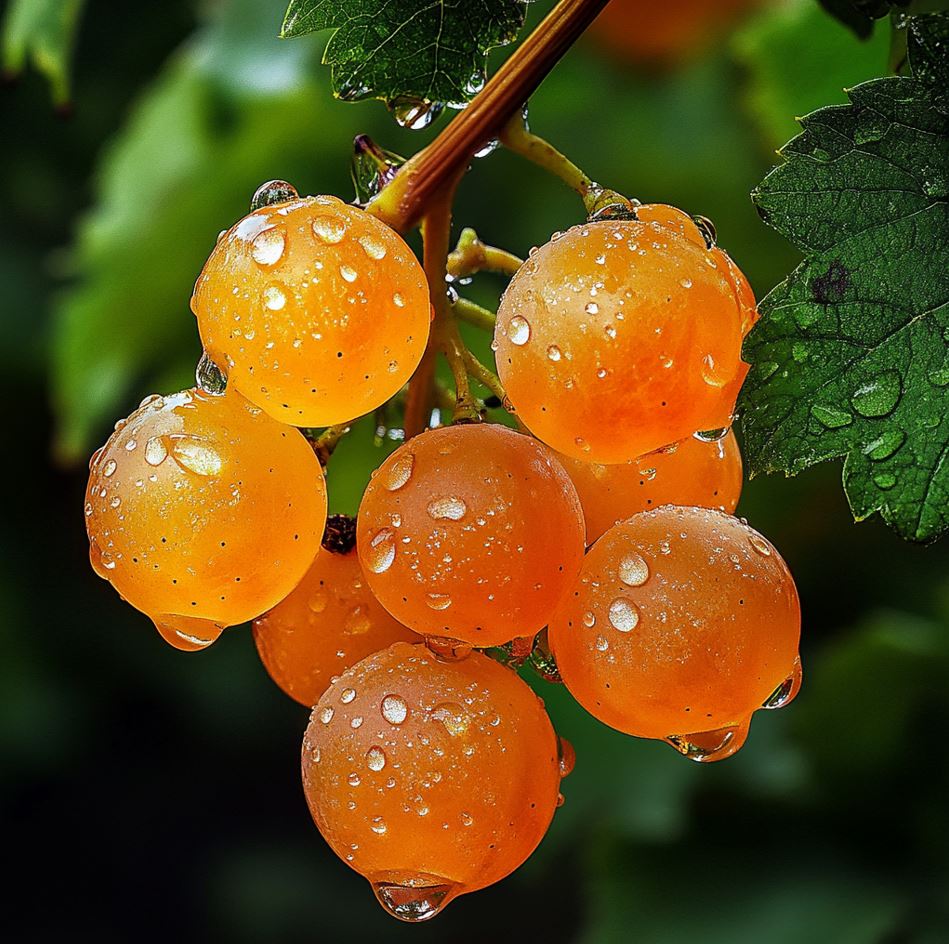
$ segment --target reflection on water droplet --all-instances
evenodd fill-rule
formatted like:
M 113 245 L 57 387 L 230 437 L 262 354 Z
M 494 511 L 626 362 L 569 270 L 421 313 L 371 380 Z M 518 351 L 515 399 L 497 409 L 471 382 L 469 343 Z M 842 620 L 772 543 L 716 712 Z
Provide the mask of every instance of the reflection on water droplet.
M 518 315 L 514 315 L 508 324 L 507 335 L 512 344 L 518 346 L 522 346 L 526 344 L 530 338 L 531 330 L 530 326 L 526 319 Z
M 340 274 L 345 281 L 351 283 L 355 281 L 358 276 L 357 271 L 349 265 L 344 264 L 339 267 Z
M 381 835 L 386 833 L 387 829 L 387 826 L 382 816 L 377 816 L 372 819 L 370 828 L 371 828 L 373 832 Z
M 632 587 L 637 587 L 643 585 L 649 577 L 649 568 L 644 558 L 638 554 L 630 554 L 622 559 L 619 566 L 619 578 L 625 584 Z
M 557 362 L 561 360 L 562 354 L 561 350 L 555 345 L 550 345 L 547 349 L 547 356 L 550 361 Z
M 405 721 L 408 711 L 406 702 L 401 696 L 394 694 L 389 694 L 384 697 L 381 704 L 381 712 L 386 721 L 397 726 Z
M 461 706 L 452 702 L 447 702 L 439 705 L 432 711 L 432 717 L 443 724 L 447 731 L 453 736 L 461 736 L 467 731 L 469 724 L 469 719 L 467 714 Z
M 345 688 L 340 695 L 340 701 L 344 704 L 350 704 L 355 698 L 356 694 L 354 689 L 350 688 Z
M 814 404 L 811 408 L 811 414 L 816 420 L 828 429 L 836 429 L 849 425 L 853 422 L 853 418 L 850 413 L 828 406 Z
M 363 235 L 358 241 L 368 257 L 377 260 L 383 259 L 386 255 L 387 250 L 383 244 L 375 238 L 368 235 Z
M 299 196 L 297 190 L 288 181 L 278 180 L 271 180 L 260 186 L 254 194 L 251 201 L 251 211 L 256 210 L 266 206 L 270 206 L 280 202 L 284 202 L 295 199 Z
M 693 434 L 693 438 L 701 442 L 710 443 L 719 442 L 725 438 L 729 431 L 730 427 L 723 427 L 714 429 L 698 431 Z
M 575 750 L 570 741 L 562 737 L 558 737 L 558 753 L 559 771 L 561 779 L 569 775 L 574 769 L 576 762 L 576 757 Z
M 906 439 L 906 433 L 896 428 L 886 431 L 864 447 L 863 452 L 871 461 L 881 461 L 892 457 L 901 447 Z
M 711 762 L 725 759 L 739 750 L 745 742 L 748 732 L 749 722 L 747 719 L 740 723 L 710 731 L 680 736 L 675 734 L 665 740 L 685 757 L 696 762 Z
M 402 488 L 409 482 L 414 469 L 415 457 L 413 453 L 407 452 L 395 457 L 384 473 L 384 487 L 389 491 L 396 491 Z
M 285 236 L 279 228 L 275 227 L 261 231 L 253 240 L 251 246 L 251 254 L 254 261 L 263 266 L 271 266 L 277 263 L 283 255 L 286 244 Z
M 596 619 L 595 614 L 591 611 L 587 611 L 582 615 L 582 620 L 584 624 L 587 628 L 592 628 L 596 623 Z
M 389 914 L 403 921 L 414 923 L 429 920 L 441 911 L 454 896 L 457 886 L 452 883 L 437 880 L 434 876 L 405 877 L 398 882 L 384 881 L 372 881 L 372 887 L 378 901 Z
M 340 243 L 346 235 L 346 226 L 343 220 L 336 217 L 326 216 L 318 216 L 313 221 L 311 225 L 315 236 L 323 242 L 330 245 Z
M 428 593 L 426 596 L 426 602 L 430 609 L 439 611 L 444 610 L 451 606 L 452 602 L 451 595 L 444 593 Z
M 756 533 L 749 534 L 749 542 L 755 551 L 763 556 L 768 557 L 772 555 L 772 550 L 771 546 L 763 537 Z
M 799 657 L 795 660 L 791 673 L 771 694 L 761 706 L 765 709 L 780 709 L 789 704 L 797 695 L 800 689 L 802 681 L 802 672 L 801 661 Z
M 161 636 L 172 646 L 182 651 L 198 651 L 206 648 L 218 638 L 223 630 L 223 626 L 202 618 L 164 614 L 151 618 Z
M 144 451 L 144 456 L 147 463 L 152 466 L 158 466 L 167 458 L 168 452 L 166 445 L 161 437 L 154 437 L 149 439 L 146 443 Z
M 263 298 L 265 307 L 273 311 L 282 310 L 286 303 L 286 297 L 282 289 L 276 285 L 268 285 L 263 292 Z
M 436 499 L 430 502 L 427 509 L 429 514 L 433 519 L 440 520 L 450 520 L 457 521 L 463 518 L 467 511 L 467 507 L 464 501 L 460 498 L 448 496 Z
M 182 468 L 195 474 L 203 476 L 212 476 L 220 474 L 224 464 L 221 456 L 209 445 L 199 440 L 182 437 L 172 437 L 171 455 Z
M 372 572 L 379 574 L 386 572 L 391 566 L 395 559 L 396 553 L 396 543 L 395 534 L 390 528 L 382 528 L 372 538 L 366 556 L 366 564 Z
M 401 127 L 413 130 L 420 130 L 426 128 L 442 111 L 444 106 L 440 103 L 406 97 L 400 97 L 387 104 L 395 120 Z
M 103 476 L 107 478 L 111 477 L 115 472 L 117 468 L 117 463 L 113 460 L 109 459 L 103 468 Z
M 329 724 L 333 719 L 335 712 L 331 706 L 324 706 L 319 713 L 319 718 L 322 724 Z
M 629 632 L 636 627 L 639 621 L 639 612 L 636 606 L 628 600 L 621 598 L 617 598 L 611 604 L 609 610 L 609 620 L 612 626 L 621 632 Z
M 896 485 L 897 479 L 894 474 L 886 472 L 881 472 L 873 476 L 873 481 L 880 489 L 887 490 L 891 489 Z
M 383 749 L 378 746 L 371 746 L 366 754 L 366 762 L 368 767 L 372 770 L 377 772 L 382 770 L 386 764 L 387 758 Z

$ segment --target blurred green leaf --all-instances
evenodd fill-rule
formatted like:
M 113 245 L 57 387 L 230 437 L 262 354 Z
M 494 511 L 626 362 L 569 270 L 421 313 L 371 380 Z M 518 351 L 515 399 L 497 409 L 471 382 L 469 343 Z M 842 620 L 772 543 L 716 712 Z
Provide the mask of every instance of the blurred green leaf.
M 805 261 L 761 302 L 762 319 L 745 344 L 746 358 L 753 366 L 740 399 L 746 454 L 753 472 L 782 471 L 790 475 L 825 459 L 846 456 L 843 484 L 855 516 L 861 520 L 876 511 L 907 540 L 930 541 L 949 528 L 949 289 L 949 98 L 946 88 L 917 78 L 891 77 L 865 83 L 850 92 L 851 105 L 825 107 L 803 119 L 804 132 L 782 149 L 787 162 L 770 172 L 753 196 L 764 219 L 806 254 Z M 911 61 L 920 64 L 923 77 L 935 73 L 923 39 L 943 27 L 945 14 L 914 18 L 910 38 Z
M 15 73 L 21 71 L 29 58 L 49 82 L 54 100 L 59 104 L 66 103 L 69 95 L 68 73 L 77 27 L 85 0 L 12 0 L 4 16 L 2 41 L 4 70 Z
M 484 82 L 487 50 L 513 41 L 524 22 L 525 4 L 522 0 L 481 0 L 449 3 L 411 0 L 291 0 L 281 32 L 286 38 L 326 29 L 335 29 L 325 51 L 324 62 L 331 66 L 336 95 L 350 102 L 375 96 L 397 107 L 400 102 L 410 108 L 413 103 L 466 103 Z
M 734 47 L 738 59 L 747 71 L 747 103 L 770 148 L 776 148 L 798 131 L 797 118 L 834 101 L 845 101 L 844 89 L 880 75 L 886 68 L 889 45 L 886 29 L 878 28 L 864 41 L 857 40 L 850 31 L 824 14 L 811 0 L 797 0 L 789 4 L 770 7 L 754 18 L 735 36 Z
M 215 8 L 216 16 L 172 62 L 135 108 L 124 131 L 112 143 L 99 167 L 95 207 L 81 224 L 71 255 L 76 278 L 59 303 L 53 341 L 54 404 L 58 421 L 57 452 L 69 460 L 85 452 L 107 418 L 129 408 L 128 391 L 142 375 L 176 373 L 183 357 L 194 363 L 200 351 L 195 322 L 188 309 L 190 289 L 219 231 L 248 210 L 250 196 L 262 180 L 278 177 L 339 187 L 348 175 L 346 141 L 357 129 L 313 78 L 315 51 L 303 45 L 283 44 L 272 34 L 280 13 L 278 1 L 229 0 Z M 333 140 L 328 140 L 323 129 L 329 120 L 334 124 Z
M 861 37 L 866 37 L 870 35 L 873 29 L 874 21 L 891 13 L 894 9 L 905 8 L 910 0 L 819 0 L 820 4 L 826 11 Z

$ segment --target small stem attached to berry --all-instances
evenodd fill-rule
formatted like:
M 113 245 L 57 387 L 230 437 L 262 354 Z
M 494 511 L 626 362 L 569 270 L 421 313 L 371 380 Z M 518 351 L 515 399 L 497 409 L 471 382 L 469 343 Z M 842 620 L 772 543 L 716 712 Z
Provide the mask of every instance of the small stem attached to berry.
M 467 299 L 459 297 L 453 304 L 454 313 L 457 319 L 492 333 L 494 332 L 496 321 L 496 316 L 494 312 Z
M 483 243 L 473 228 L 466 228 L 462 231 L 455 249 L 448 256 L 447 273 L 454 280 L 468 277 L 482 271 L 495 272 L 512 277 L 524 261 L 508 251 Z
M 328 427 L 315 437 L 309 436 L 312 447 L 322 466 L 326 467 L 332 454 L 343 437 L 350 432 L 351 424 L 346 423 Z
M 483 364 L 467 347 L 464 351 L 464 361 L 468 374 L 485 387 L 499 400 L 504 408 L 508 409 L 509 402 L 503 387 L 497 375 Z

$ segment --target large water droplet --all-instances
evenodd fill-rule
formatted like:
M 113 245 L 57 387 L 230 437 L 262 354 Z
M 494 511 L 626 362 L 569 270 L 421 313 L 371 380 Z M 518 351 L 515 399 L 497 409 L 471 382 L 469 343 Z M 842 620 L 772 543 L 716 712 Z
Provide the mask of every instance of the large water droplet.
M 211 358 L 207 353 L 203 351 L 196 367 L 195 374 L 196 384 L 202 392 L 216 396 L 224 393 L 227 386 L 227 378 L 225 374 Z
M 382 528 L 371 538 L 366 558 L 367 565 L 372 572 L 379 574 L 386 572 L 391 566 L 395 559 L 396 553 L 396 541 L 395 534 L 390 528 Z
M 441 112 L 444 106 L 440 103 L 404 97 L 400 97 L 388 105 L 393 117 L 400 126 L 411 130 L 420 130 L 428 127 L 431 123 Z
M 851 402 L 854 410 L 862 416 L 870 418 L 883 417 L 893 412 L 902 396 L 902 381 L 900 375 L 895 371 L 889 370 L 883 372 L 871 381 L 860 386 L 851 397 Z
M 382 699 L 381 706 L 381 712 L 386 721 L 394 725 L 402 724 L 406 719 L 408 712 L 407 704 L 401 696 L 394 694 L 388 694 Z
M 383 243 L 374 237 L 369 235 L 365 235 L 360 237 L 358 241 L 366 255 L 370 258 L 376 260 L 381 260 L 386 256 L 387 250 Z
M 399 882 L 373 881 L 372 887 L 378 901 L 389 914 L 403 921 L 414 923 L 429 920 L 441 911 L 454 896 L 457 887 L 454 883 L 444 882 L 436 882 L 433 877 L 426 876 L 404 880 Z
M 723 427 L 713 429 L 698 431 L 693 434 L 693 438 L 701 442 L 708 443 L 713 443 L 722 441 L 728 434 L 730 427 Z
M 878 437 L 866 445 L 863 450 L 864 454 L 873 461 L 881 461 L 892 457 L 901 447 L 907 438 L 904 431 L 897 429 L 892 429 L 884 432 Z
M 251 254 L 254 261 L 263 266 L 273 266 L 280 260 L 284 253 L 286 245 L 286 239 L 282 229 L 275 227 L 261 231 L 253 240 L 251 246 Z
M 756 533 L 752 532 L 749 536 L 749 542 L 754 550 L 761 555 L 769 558 L 773 553 L 771 545 L 763 537 Z
M 465 503 L 461 498 L 450 496 L 435 499 L 429 503 L 427 510 L 429 514 L 433 519 L 440 520 L 450 520 L 457 521 L 464 517 L 467 511 L 467 507 Z
M 621 560 L 619 566 L 619 576 L 621 581 L 628 586 L 635 587 L 643 585 L 649 577 L 649 571 L 648 564 L 640 554 L 629 554 Z
M 389 491 L 397 491 L 406 485 L 411 478 L 414 469 L 415 457 L 413 453 L 407 451 L 395 458 L 385 471 L 383 483 L 385 488 Z
M 331 245 L 340 243 L 344 239 L 346 232 L 346 223 L 338 217 L 322 215 L 315 218 L 311 225 L 315 236 L 323 242 Z
M 377 772 L 382 770 L 386 766 L 387 758 L 383 748 L 376 746 L 371 746 L 366 754 L 366 762 L 368 767 L 372 770 Z
M 518 346 L 522 346 L 526 344 L 530 338 L 531 330 L 530 326 L 527 320 L 520 315 L 516 315 L 510 319 L 507 330 L 507 335 L 512 344 Z
M 147 440 L 144 451 L 144 456 L 147 463 L 152 466 L 158 466 L 168 457 L 168 451 L 166 445 L 162 437 L 153 437 Z
M 452 603 L 451 595 L 444 593 L 428 593 L 426 596 L 426 604 L 432 609 L 438 611 L 444 610 L 450 607 Z
M 576 763 L 576 756 L 575 751 L 570 741 L 562 737 L 558 737 L 558 760 L 560 777 L 564 778 L 572 772 Z
M 206 619 L 167 614 L 152 617 L 153 622 L 161 636 L 172 646 L 182 651 L 197 651 L 207 648 L 219 637 L 225 627 Z
M 665 740 L 681 754 L 694 762 L 711 762 L 725 759 L 739 750 L 747 738 L 749 723 L 747 719 L 741 723 L 706 732 L 680 736 L 670 736 Z
M 836 429 L 849 425 L 853 422 L 853 418 L 850 413 L 828 406 L 815 404 L 811 406 L 811 413 L 814 418 L 825 427 L 829 429 Z
M 220 474 L 224 464 L 222 457 L 208 444 L 196 439 L 175 436 L 171 438 L 171 455 L 182 468 L 200 476 L 212 476 Z
M 631 632 L 637 625 L 640 619 L 638 608 L 631 602 L 623 598 L 616 598 L 609 607 L 609 621 L 614 628 L 621 632 Z
M 802 678 L 802 669 L 800 657 L 795 660 L 791 673 L 771 694 L 761 706 L 765 709 L 780 709 L 789 704 L 796 696 L 801 688 Z
M 297 199 L 299 195 L 295 187 L 286 181 L 280 180 L 271 180 L 261 185 L 255 192 L 251 201 L 251 211 L 279 203 Z

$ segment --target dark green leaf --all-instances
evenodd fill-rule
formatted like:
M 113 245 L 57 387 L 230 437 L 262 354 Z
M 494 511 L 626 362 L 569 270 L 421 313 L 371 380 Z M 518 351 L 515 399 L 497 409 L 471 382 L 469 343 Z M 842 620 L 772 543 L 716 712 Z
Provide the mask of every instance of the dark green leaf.
M 525 3 L 520 0 L 291 0 L 281 34 L 287 38 L 325 29 L 335 29 L 324 54 L 324 63 L 331 65 L 335 94 L 348 101 L 374 97 L 396 104 L 409 102 L 466 103 L 484 81 L 486 51 L 513 40 L 524 21 Z
M 866 38 L 872 33 L 874 21 L 888 15 L 893 11 L 904 8 L 908 5 L 909 0 L 820 0 L 821 6 L 829 13 L 854 31 L 860 38 Z
M 61 104 L 68 100 L 68 72 L 75 34 L 84 0 L 13 0 L 6 12 L 3 27 L 3 68 L 10 72 L 19 72 L 29 59 L 49 81 L 55 101 Z
M 858 520 L 878 511 L 906 539 L 932 541 L 949 527 L 949 161 L 949 101 L 945 85 L 926 81 L 939 73 L 934 36 L 946 27 L 944 14 L 918 18 L 914 23 L 911 54 L 922 66 L 919 76 L 880 78 L 850 90 L 851 105 L 823 107 L 801 121 L 805 131 L 782 149 L 786 162 L 772 171 L 753 196 L 763 218 L 805 254 L 805 261 L 761 303 L 762 321 L 746 342 L 746 358 L 753 366 L 740 403 L 751 470 L 795 473 L 816 462 L 845 455 L 844 486 Z

